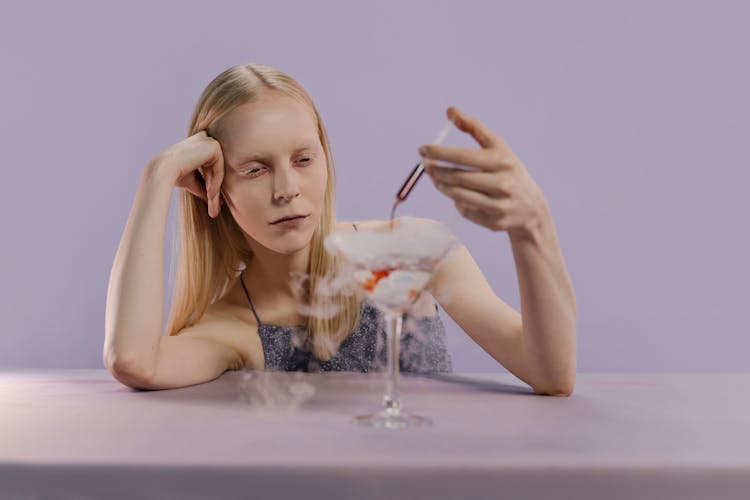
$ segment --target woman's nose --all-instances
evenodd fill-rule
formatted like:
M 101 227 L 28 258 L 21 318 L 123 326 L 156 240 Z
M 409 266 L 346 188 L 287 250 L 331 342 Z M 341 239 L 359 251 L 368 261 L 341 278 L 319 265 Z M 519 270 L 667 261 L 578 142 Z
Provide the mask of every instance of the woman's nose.
M 290 200 L 300 195 L 298 191 L 282 192 L 277 191 L 274 196 L 274 200 L 277 201 L 286 200 Z
M 299 196 L 299 185 L 295 175 L 293 172 L 283 171 L 284 169 L 276 170 L 274 182 L 274 200 L 279 201 L 284 199 L 289 200 Z

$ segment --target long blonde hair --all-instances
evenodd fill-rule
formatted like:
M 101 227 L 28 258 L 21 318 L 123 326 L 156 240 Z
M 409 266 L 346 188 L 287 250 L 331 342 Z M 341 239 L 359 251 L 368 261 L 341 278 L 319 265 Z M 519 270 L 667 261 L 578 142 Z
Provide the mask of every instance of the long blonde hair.
M 263 90 L 272 90 L 300 100 L 309 106 L 316 118 L 319 138 L 326 155 L 328 176 L 321 217 L 311 239 L 309 264 L 306 296 L 312 309 L 332 307 L 339 312 L 329 317 L 308 316 L 306 321 L 307 333 L 305 340 L 311 340 L 314 355 L 325 362 L 335 355 L 339 345 L 360 321 L 361 298 L 341 290 L 328 298 L 311 293 L 324 278 L 333 274 L 337 268 L 336 258 L 325 251 L 323 244 L 325 237 L 335 229 L 335 174 L 331 152 L 325 129 L 317 109 L 307 92 L 296 80 L 276 68 L 257 64 L 232 66 L 214 78 L 204 90 L 195 107 L 189 127 L 188 137 L 202 130 L 209 131 L 218 120 L 237 107 L 257 99 Z M 166 329 L 168 335 L 176 335 L 182 329 L 199 321 L 209 305 L 222 298 L 252 256 L 243 231 L 236 222 L 228 209 L 221 210 L 219 218 L 213 219 L 208 216 L 206 202 L 184 189 L 180 189 L 178 204 L 179 236 L 180 246 L 171 306 Z

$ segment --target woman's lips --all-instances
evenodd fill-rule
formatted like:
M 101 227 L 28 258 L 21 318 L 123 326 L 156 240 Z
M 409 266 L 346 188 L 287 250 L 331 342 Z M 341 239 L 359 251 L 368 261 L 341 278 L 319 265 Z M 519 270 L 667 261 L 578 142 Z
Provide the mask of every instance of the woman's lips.
M 308 217 L 307 215 L 302 216 L 273 223 L 271 224 L 273 225 L 288 228 L 292 228 L 297 227 L 304 223 Z
M 279 220 L 275 222 L 270 223 L 272 224 L 276 224 L 287 221 L 299 219 L 307 217 L 307 215 L 298 215 L 300 216 L 295 216 L 291 218 L 287 218 L 283 220 Z

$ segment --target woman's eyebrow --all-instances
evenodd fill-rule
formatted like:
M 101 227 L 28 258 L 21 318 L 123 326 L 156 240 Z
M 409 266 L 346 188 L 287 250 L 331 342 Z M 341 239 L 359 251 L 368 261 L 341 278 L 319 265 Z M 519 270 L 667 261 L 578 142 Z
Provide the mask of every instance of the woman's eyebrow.
M 251 161 L 262 160 L 266 159 L 266 155 L 259 153 L 252 153 L 254 154 L 242 155 L 236 160 L 232 162 L 233 165 L 237 165 L 245 163 Z M 292 151 L 292 155 L 297 154 L 304 151 L 309 150 L 315 149 L 315 146 L 310 144 L 306 144 L 297 148 Z

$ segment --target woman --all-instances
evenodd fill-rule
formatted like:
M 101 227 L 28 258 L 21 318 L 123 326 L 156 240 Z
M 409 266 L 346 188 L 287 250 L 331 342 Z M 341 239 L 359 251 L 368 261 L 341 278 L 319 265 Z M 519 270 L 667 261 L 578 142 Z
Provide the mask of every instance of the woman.
M 323 249 L 323 239 L 334 230 L 384 229 L 388 221 L 337 222 L 334 213 L 334 170 L 325 130 L 317 109 L 305 90 L 293 79 L 277 69 L 261 65 L 234 66 L 217 76 L 202 93 L 192 118 L 188 137 L 155 156 L 143 171 L 134 204 L 113 264 L 107 300 L 104 364 L 117 379 L 131 387 L 149 389 L 173 388 L 210 381 L 229 369 L 318 369 L 367 371 L 375 360 L 373 340 L 377 334 L 377 310 L 342 291 L 328 299 L 341 311 L 330 317 L 300 316 L 293 275 L 309 275 L 308 291 L 336 270 L 336 260 Z M 470 133 L 483 148 L 479 150 L 430 145 L 420 148 L 428 175 L 465 217 L 494 231 L 508 231 L 518 272 L 524 317 L 495 295 L 466 248 L 461 246 L 440 264 L 428 290 L 410 311 L 428 334 L 414 371 L 450 371 L 442 326 L 433 297 L 486 352 L 540 394 L 570 395 L 574 384 L 576 303 L 543 194 L 502 139 L 474 119 L 450 107 L 448 115 L 460 130 Z M 179 186 L 180 256 L 166 336 L 161 336 L 164 233 L 172 189 Z M 439 165 L 438 160 L 474 167 L 472 172 Z

